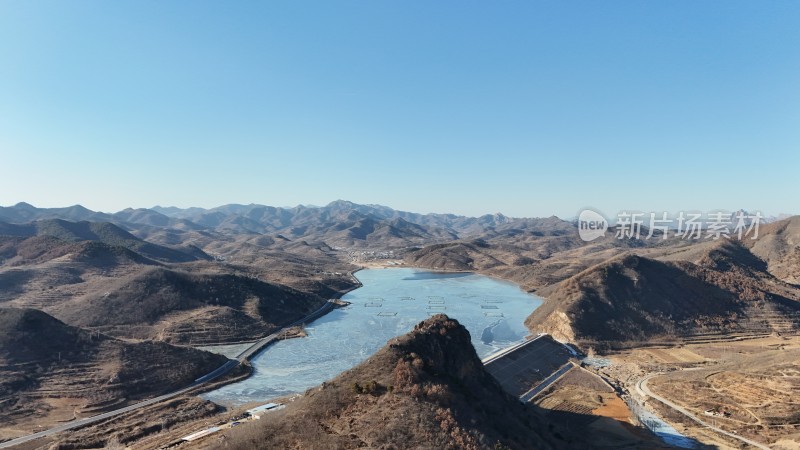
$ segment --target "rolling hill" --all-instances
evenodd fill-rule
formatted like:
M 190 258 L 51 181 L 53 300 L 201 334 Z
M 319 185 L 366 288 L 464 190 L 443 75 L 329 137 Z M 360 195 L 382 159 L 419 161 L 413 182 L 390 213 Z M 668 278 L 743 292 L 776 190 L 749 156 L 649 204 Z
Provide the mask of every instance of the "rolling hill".
M 353 268 L 332 256 L 330 247 L 261 236 L 249 236 L 245 240 L 212 234 L 205 243 L 217 255 L 224 254 L 220 261 L 209 261 L 210 257 L 197 247 L 172 248 L 144 241 L 111 223 L 71 222 L 57 218 L 22 224 L 0 223 L 0 302 L 3 306 L 30 307 L 40 309 L 72 325 L 94 328 L 118 337 L 158 339 L 170 342 L 217 343 L 257 339 L 274 330 L 276 326 L 300 317 L 319 307 L 326 299 L 337 297 L 357 284 L 348 274 Z
M 33 421 L 42 424 L 95 414 L 136 400 L 155 396 L 189 384 L 197 378 L 216 369 L 228 360 L 222 356 L 194 349 L 174 346 L 159 342 L 128 343 L 97 333 L 70 326 L 38 310 L 17 308 L 0 308 L 0 419 L 3 430 L 13 433 L 18 427 L 26 430 Z
M 751 252 L 766 262 L 768 266 L 767 270 L 779 279 L 796 285 L 800 284 L 800 216 L 795 216 L 762 226 L 759 231 L 760 237 L 755 240 L 746 239 L 742 242 L 750 248 Z
M 797 331 L 799 326 L 800 292 L 797 287 L 778 280 L 766 271 L 766 264 L 737 242 L 724 240 L 703 245 L 681 255 L 681 259 L 663 261 L 628 253 L 594 266 L 542 292 L 548 300 L 528 318 L 526 323 L 532 330 L 548 332 L 563 339 L 596 348 L 644 345 L 653 342 L 677 341 L 689 339 L 712 339 L 716 336 L 748 336 Z
M 0 235 L 22 237 L 45 236 L 68 242 L 93 241 L 101 242 L 111 246 L 123 247 L 138 253 L 145 257 L 165 262 L 184 262 L 195 261 L 202 258 L 211 259 L 196 248 L 188 252 L 151 243 L 140 239 L 119 227 L 109 222 L 89 222 L 85 221 L 75 222 L 59 219 L 50 219 L 21 224 L 15 224 L 0 222 Z
M 66 322 L 77 326 L 97 328 L 117 336 L 157 338 L 171 342 L 191 342 L 195 343 L 237 341 L 255 339 L 270 333 L 281 324 L 297 319 L 320 307 L 326 300 L 316 295 L 238 275 L 191 273 L 159 267 L 152 267 L 108 283 L 103 292 L 95 292 L 74 299 L 54 310 L 56 315 Z

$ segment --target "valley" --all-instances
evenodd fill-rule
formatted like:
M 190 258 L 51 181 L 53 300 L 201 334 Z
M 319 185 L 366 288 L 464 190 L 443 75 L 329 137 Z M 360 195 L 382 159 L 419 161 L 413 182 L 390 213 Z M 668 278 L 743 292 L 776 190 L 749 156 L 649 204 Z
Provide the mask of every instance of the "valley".
M 458 309 L 476 295 L 479 317 L 497 313 L 521 327 L 505 345 L 542 332 L 603 363 L 584 365 L 578 357 L 568 366 L 549 368 L 557 379 L 525 405 L 526 426 L 542 448 L 588 445 L 569 434 L 593 435 L 596 448 L 657 446 L 659 441 L 636 416 L 637 408 L 646 408 L 700 444 L 732 449 L 744 442 L 704 427 L 655 395 L 728 432 L 774 448 L 794 448 L 798 431 L 796 398 L 779 393 L 796 391 L 796 342 L 800 328 L 800 288 L 795 284 L 800 227 L 797 216 L 763 225 L 759 240 L 619 240 L 609 236 L 587 243 L 578 238 L 575 223 L 556 218 L 518 219 L 495 215 L 473 218 L 442 214 L 417 214 L 339 201 L 323 207 L 274 208 L 258 205 L 228 205 L 210 210 L 167 208 L 100 213 L 77 207 L 41 209 L 25 204 L 0 208 L 0 308 L 24 318 L 33 314 L 66 328 L 64 342 L 86 341 L 67 358 L 46 338 L 24 321 L 9 320 L 6 331 L 49 355 L 46 361 L 16 362 L 11 341 L 0 349 L 9 369 L 2 372 L 3 404 L 8 407 L 0 440 L 21 436 L 34 422 L 44 428 L 176 390 L 226 362 L 225 357 L 194 349 L 256 342 L 339 298 L 346 309 L 377 305 L 363 320 L 394 330 L 366 348 L 344 368 L 319 370 L 301 388 L 270 390 L 277 380 L 259 378 L 260 364 L 247 362 L 209 385 L 90 426 L 29 443 L 22 449 L 62 443 L 67 448 L 91 448 L 111 435 L 121 445 L 156 449 L 219 421 L 235 422 L 244 409 L 275 399 L 291 403 L 273 417 L 293 417 L 322 407 L 313 402 L 323 401 L 329 412 L 303 420 L 312 437 L 293 434 L 295 418 L 272 424 L 294 442 L 335 442 L 344 448 L 378 444 L 383 438 L 356 424 L 375 413 L 391 422 L 414 401 L 434 402 L 410 415 L 432 413 L 430 419 L 466 447 L 483 448 L 495 441 L 514 448 L 526 448 L 517 431 L 500 430 L 468 401 L 456 400 L 460 379 L 430 381 L 419 371 L 407 389 L 389 393 L 399 385 L 381 367 L 398 365 L 379 348 L 434 313 L 453 314 L 419 330 L 466 327 L 473 339 L 465 345 L 480 355 L 485 324 L 477 327 Z M 544 300 L 541 306 L 507 309 L 496 294 L 468 288 L 461 295 L 434 287 L 434 277 L 458 279 L 472 273 L 509 281 Z M 398 278 L 381 294 L 360 291 L 359 269 L 367 267 L 365 274 L 407 273 L 406 278 L 423 277 L 428 294 L 404 294 Z M 349 372 L 367 370 L 380 388 L 369 395 L 345 396 Z M 402 298 L 419 299 L 428 309 L 395 326 Z M 268 438 L 261 421 L 227 437 L 234 442 Z M 311 359 L 285 360 L 279 342 L 257 357 L 298 367 Z M 190 353 L 208 364 L 194 368 L 150 355 Z M 292 328 L 290 336 L 307 336 L 286 349 L 313 345 L 317 330 Z M 445 439 L 430 429 L 424 435 L 407 435 L 424 446 Z M 340 333 L 327 341 L 344 349 L 359 336 Z M 150 365 L 176 367 L 166 383 Z M 327 386 L 339 376 L 330 395 L 311 395 L 317 385 Z M 108 387 L 88 393 L 83 386 L 106 379 Z M 135 384 L 125 370 L 153 373 Z M 473 357 L 461 355 L 446 371 L 455 370 Z M 217 436 L 199 440 L 200 448 L 216 446 Z M 597 418 L 605 417 L 615 434 L 607 435 Z M 268 387 L 266 395 L 249 397 L 243 393 Z M 413 394 L 435 386 L 445 394 Z M 410 431 L 387 428 L 393 439 Z M 20 375 L 29 370 L 42 374 L 31 379 Z M 476 378 L 488 389 L 488 374 Z M 491 425 L 476 427 L 471 416 Z M 435 363 L 423 354 L 422 367 Z

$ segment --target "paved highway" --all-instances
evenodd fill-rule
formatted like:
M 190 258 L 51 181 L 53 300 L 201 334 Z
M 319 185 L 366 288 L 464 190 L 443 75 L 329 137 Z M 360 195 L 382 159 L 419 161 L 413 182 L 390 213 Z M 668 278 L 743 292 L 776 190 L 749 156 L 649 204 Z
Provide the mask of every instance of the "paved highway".
M 280 330 L 256 342 L 241 353 L 235 358 L 241 362 L 248 360 L 254 356 L 269 344 L 283 336 L 286 329 L 315 320 L 333 309 L 336 305 L 332 300 L 328 300 L 322 307 L 308 315 L 284 327 Z
M 177 396 L 226 374 L 235 367 L 251 358 L 269 344 L 280 338 L 286 329 L 317 319 L 334 308 L 335 304 L 329 300 L 322 307 L 301 319 L 283 327 L 278 331 L 263 338 L 253 344 L 237 356 L 235 360 L 231 360 L 213 371 L 195 380 L 191 385 L 175 391 L 125 407 L 90 417 L 76 420 L 36 433 L 0 443 L 0 448 L 7 448 L 59 433 L 68 430 L 75 429 L 145 407 Z
M 647 376 L 643 378 L 636 383 L 636 388 L 640 395 L 652 397 L 701 425 L 714 431 L 745 443 L 752 446 L 765 450 L 770 450 L 770 448 L 763 444 L 743 437 L 708 424 L 704 422 L 684 408 L 660 396 L 653 393 L 647 386 L 647 382 L 653 377 L 660 374 L 656 373 Z

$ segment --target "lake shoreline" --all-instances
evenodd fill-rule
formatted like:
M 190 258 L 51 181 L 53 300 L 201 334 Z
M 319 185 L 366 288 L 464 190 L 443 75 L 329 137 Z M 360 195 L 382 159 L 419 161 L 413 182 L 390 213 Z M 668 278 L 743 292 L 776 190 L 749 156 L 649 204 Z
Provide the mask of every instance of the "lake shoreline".
M 311 338 L 279 341 L 264 350 L 276 352 L 270 359 L 268 372 L 261 372 L 261 378 L 272 380 L 268 382 L 251 381 L 252 387 L 239 387 L 251 393 L 257 391 L 275 391 L 276 395 L 262 399 L 284 396 L 288 392 L 303 392 L 307 386 L 300 388 L 298 383 L 310 384 L 312 379 L 319 378 L 312 387 L 365 359 L 392 337 L 406 332 L 429 315 L 441 312 L 469 325 L 474 338 L 473 343 L 479 353 L 497 350 L 510 343 L 525 339 L 530 333 L 524 325 L 524 318 L 543 303 L 538 297 L 527 292 L 513 282 L 468 271 L 437 271 L 420 267 L 379 267 L 397 269 L 390 275 L 374 265 L 361 266 L 349 274 L 360 284 L 339 296 L 342 301 L 355 300 L 356 304 L 348 307 L 332 309 L 316 319 Z M 331 348 L 329 352 L 339 355 L 335 359 L 315 356 L 320 350 L 311 347 L 331 345 L 328 341 L 338 341 L 341 349 Z M 282 343 L 291 341 L 305 341 L 301 344 L 288 344 L 308 357 L 291 359 Z M 407 284 L 412 273 L 427 273 L 435 276 L 421 284 Z M 438 278 L 434 275 L 450 275 L 455 273 L 477 277 L 465 282 L 451 282 L 450 277 Z M 353 299 L 343 300 L 344 296 L 366 286 L 378 291 L 363 294 Z M 498 322 L 502 324 L 487 341 L 482 340 L 485 328 L 496 326 Z M 289 372 L 299 374 L 300 380 L 285 381 Z M 346 311 L 345 315 L 326 320 L 335 311 Z M 347 316 L 348 323 L 330 324 Z M 370 277 L 358 277 L 363 271 L 370 271 Z M 400 301 L 415 298 L 416 303 Z M 229 404 L 229 399 L 221 400 L 220 404 Z M 366 311 L 356 306 L 372 307 Z M 206 399 L 217 402 L 213 395 Z M 238 396 L 232 392 L 223 396 Z M 255 401 L 242 394 L 244 399 Z

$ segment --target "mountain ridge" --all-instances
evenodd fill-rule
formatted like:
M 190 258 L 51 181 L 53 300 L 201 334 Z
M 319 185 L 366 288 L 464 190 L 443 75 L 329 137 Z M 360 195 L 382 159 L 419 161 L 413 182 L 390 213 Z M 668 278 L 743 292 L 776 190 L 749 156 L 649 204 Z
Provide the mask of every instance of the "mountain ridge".
M 290 239 L 309 239 L 326 242 L 339 247 L 378 246 L 402 248 L 424 245 L 514 228 L 538 230 L 545 235 L 553 227 L 571 228 L 570 223 L 554 217 L 540 219 L 511 218 L 499 213 L 482 215 L 478 217 L 433 213 L 423 214 L 397 210 L 381 205 L 361 205 L 341 199 L 320 207 L 298 206 L 287 208 L 253 204 L 229 204 L 207 209 L 194 207 L 184 209 L 175 207 L 128 208 L 112 214 L 95 212 L 78 205 L 66 208 L 37 208 L 27 203 L 0 208 L 0 220 L 12 224 L 22 224 L 42 220 L 98 221 L 111 222 L 135 234 L 144 235 L 167 229 L 184 232 L 215 231 L 226 233 L 283 235 Z
M 316 388 L 311 389 L 280 412 L 270 416 L 270 420 L 261 420 L 231 430 L 226 437 L 227 448 L 239 449 L 264 448 L 431 448 L 479 450 L 497 448 L 518 449 L 552 449 L 569 447 L 572 443 L 557 435 L 544 419 L 502 389 L 496 380 L 486 371 L 470 343 L 469 332 L 454 319 L 440 313 L 417 324 L 411 332 L 397 337 L 363 363 Z
M 700 256 L 691 261 L 686 259 L 662 260 L 627 252 L 588 268 L 548 288 L 544 293 L 546 302 L 531 314 L 525 322 L 531 330 L 550 333 L 559 338 L 597 349 L 632 346 L 652 341 L 659 342 L 678 341 L 700 335 L 759 335 L 800 329 L 797 319 L 800 312 L 800 289 L 779 280 L 767 271 L 767 264 L 738 242 L 720 241 L 698 249 Z M 782 318 L 779 326 L 772 322 L 772 314 Z

